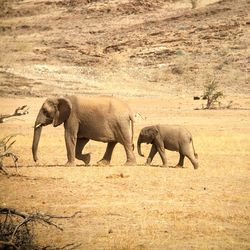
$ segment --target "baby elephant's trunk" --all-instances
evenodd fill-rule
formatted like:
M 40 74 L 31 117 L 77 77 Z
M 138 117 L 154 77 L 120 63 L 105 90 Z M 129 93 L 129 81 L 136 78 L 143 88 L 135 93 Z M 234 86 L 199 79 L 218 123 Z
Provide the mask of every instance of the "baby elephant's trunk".
M 141 151 L 141 142 L 142 144 L 140 137 L 139 137 L 137 142 L 137 146 L 138 154 L 143 157 L 144 157 L 144 156 Z

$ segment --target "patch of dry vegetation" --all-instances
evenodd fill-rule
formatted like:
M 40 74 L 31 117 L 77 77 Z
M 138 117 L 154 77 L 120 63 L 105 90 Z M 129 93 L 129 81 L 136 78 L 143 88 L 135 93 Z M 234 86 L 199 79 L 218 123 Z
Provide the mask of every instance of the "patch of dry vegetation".
M 62 231 L 63 229 L 52 220 L 59 219 L 67 219 L 75 217 L 79 212 L 74 213 L 72 216 L 58 216 L 41 213 L 29 213 L 21 211 L 16 209 L 5 207 L 0 207 L 0 245 L 1 249 L 16 249 L 21 250 L 32 249 L 36 250 L 43 249 L 74 249 L 80 246 L 79 244 L 68 244 L 63 247 L 53 247 L 49 245 L 45 246 L 41 246 L 36 242 L 34 234 L 34 229 L 32 226 L 35 222 L 43 224 L 47 226 L 52 226 Z

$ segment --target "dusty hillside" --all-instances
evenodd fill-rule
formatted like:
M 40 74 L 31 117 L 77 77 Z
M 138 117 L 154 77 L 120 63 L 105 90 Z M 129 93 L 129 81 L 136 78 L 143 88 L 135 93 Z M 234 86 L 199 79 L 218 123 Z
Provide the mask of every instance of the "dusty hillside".
M 247 65 L 249 34 L 249 0 L 226 0 L 220 1 L 198 0 L 197 8 L 193 10 L 190 1 L 148 0 L 64 0 L 32 0 L 1 0 L 0 19 L 0 94 L 4 96 L 9 95 L 42 96 L 50 94 L 81 93 L 102 93 L 137 96 L 171 94 L 187 94 L 200 93 L 203 84 L 215 77 L 223 89 L 228 93 L 249 94 L 250 90 Z

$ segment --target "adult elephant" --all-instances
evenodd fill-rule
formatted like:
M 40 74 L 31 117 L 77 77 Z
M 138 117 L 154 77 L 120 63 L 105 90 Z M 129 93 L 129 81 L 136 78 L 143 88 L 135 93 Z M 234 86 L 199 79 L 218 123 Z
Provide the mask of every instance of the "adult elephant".
M 133 138 L 134 122 L 132 113 L 128 105 L 119 99 L 112 97 L 104 97 L 66 96 L 68 97 L 52 98 L 48 98 L 43 104 L 38 114 L 35 122 L 32 149 L 33 157 L 34 161 L 38 161 L 37 152 L 42 127 L 51 124 L 56 127 L 63 123 L 64 123 L 65 133 L 65 138 L 68 160 L 66 164 L 68 166 L 75 166 L 75 157 L 80 160 L 84 161 L 85 164 L 88 164 L 90 160 L 90 154 L 82 154 L 83 149 L 90 139 L 107 143 L 106 151 L 103 157 L 98 163 L 108 165 L 110 162 L 113 150 L 117 143 L 121 143 L 125 149 L 127 158 L 126 165 L 136 165 L 136 160 L 133 151 Z M 131 123 L 131 130 L 130 127 L 130 121 Z

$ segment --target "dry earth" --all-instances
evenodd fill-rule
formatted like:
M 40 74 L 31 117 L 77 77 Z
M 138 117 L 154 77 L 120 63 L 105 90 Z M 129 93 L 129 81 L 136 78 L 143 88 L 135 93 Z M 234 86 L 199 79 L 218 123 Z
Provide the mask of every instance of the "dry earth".
M 125 161 L 125 152 L 120 145 L 116 146 L 111 167 L 98 167 L 94 164 L 100 159 L 105 149 L 105 144 L 92 141 L 86 146 L 86 152 L 92 152 L 91 166 L 87 167 L 80 165 L 74 168 L 65 168 L 66 156 L 62 126 L 57 128 L 49 127 L 44 128 L 39 149 L 40 163 L 36 166 L 32 161 L 31 149 L 32 137 L 32 128 L 35 117 L 43 98 L 33 98 L 17 99 L 1 98 L 1 110 L 7 112 L 11 111 L 10 106 L 26 104 L 32 107 L 31 113 L 20 120 L 12 120 L 1 125 L 1 137 L 7 134 L 19 133 L 14 150 L 20 157 L 20 168 L 18 172 L 29 178 L 15 177 L 9 178 L 1 176 L 0 197 L 1 204 L 30 212 L 39 211 L 54 214 L 70 215 L 76 211 L 83 212 L 76 218 L 60 222 L 64 228 L 63 232 L 42 227 L 38 232 L 39 240 L 42 244 L 62 245 L 73 242 L 82 243 L 80 249 L 249 249 L 250 245 L 250 183 L 249 172 L 250 168 L 249 139 L 250 110 L 228 110 L 198 111 L 193 109 L 198 105 L 189 98 L 132 98 L 126 99 L 132 108 L 141 114 L 145 120 L 137 119 L 136 126 L 136 136 L 142 126 L 157 122 L 184 125 L 192 131 L 196 150 L 199 154 L 200 169 L 194 171 L 189 161 L 185 161 L 185 169 L 165 168 L 159 167 L 160 158 L 156 157 L 152 167 L 143 166 L 145 159 L 137 156 L 138 166 L 130 167 L 121 166 Z M 172 152 L 167 152 L 170 167 L 177 163 L 178 155 Z M 249 98 L 239 98 L 238 102 L 250 109 Z M 148 153 L 149 149 L 145 144 L 143 151 Z M 6 165 L 11 166 L 11 161 L 6 161 Z M 15 172 L 15 168 L 9 168 L 10 172 Z
M 73 242 L 81 244 L 80 249 L 250 249 L 250 133 L 249 40 L 249 0 L 216 1 L 200 0 L 196 9 L 192 9 L 190 1 L 144 0 L 54 0 L 0 0 L 0 114 L 11 113 L 16 107 L 26 104 L 30 107 L 30 113 L 18 119 L 11 119 L 0 125 L 0 138 L 9 134 L 19 134 L 13 150 L 19 157 L 19 173 L 27 177 L 10 177 L 0 176 L 0 206 L 7 206 L 30 212 L 40 211 L 53 214 L 70 215 L 77 211 L 82 211 L 76 218 L 60 221 L 64 231 L 38 226 L 36 232 L 38 242 L 43 245 L 63 246 Z M 193 133 L 195 148 L 199 155 L 200 168 L 194 171 L 189 161 L 185 161 L 185 169 L 173 169 L 178 159 L 178 153 L 167 152 L 170 168 L 162 168 L 159 156 L 155 158 L 151 167 L 144 166 L 145 159 L 137 156 L 138 166 L 124 167 L 125 154 L 121 145 L 116 146 L 110 167 L 98 167 L 96 163 L 104 152 L 106 144 L 90 141 L 85 150 L 92 153 L 91 166 L 83 166 L 81 162 L 74 168 L 67 168 L 63 166 L 66 161 L 66 152 L 63 135 L 63 127 L 54 128 L 50 126 L 44 128 L 39 148 L 39 164 L 32 162 L 31 147 L 34 121 L 41 105 L 46 96 L 62 94 L 105 94 L 118 96 L 127 102 L 137 115 L 135 126 L 135 141 L 142 126 L 157 123 L 182 124 Z M 232 109 L 214 110 L 194 110 L 201 107 L 203 101 L 193 101 L 192 96 L 202 94 L 203 85 L 215 77 L 220 87 L 226 96 L 223 103 L 233 100 Z M 4 163 L 10 172 L 16 173 L 12 163 L 8 158 Z M 143 150 L 146 155 L 150 148 L 144 144 Z

